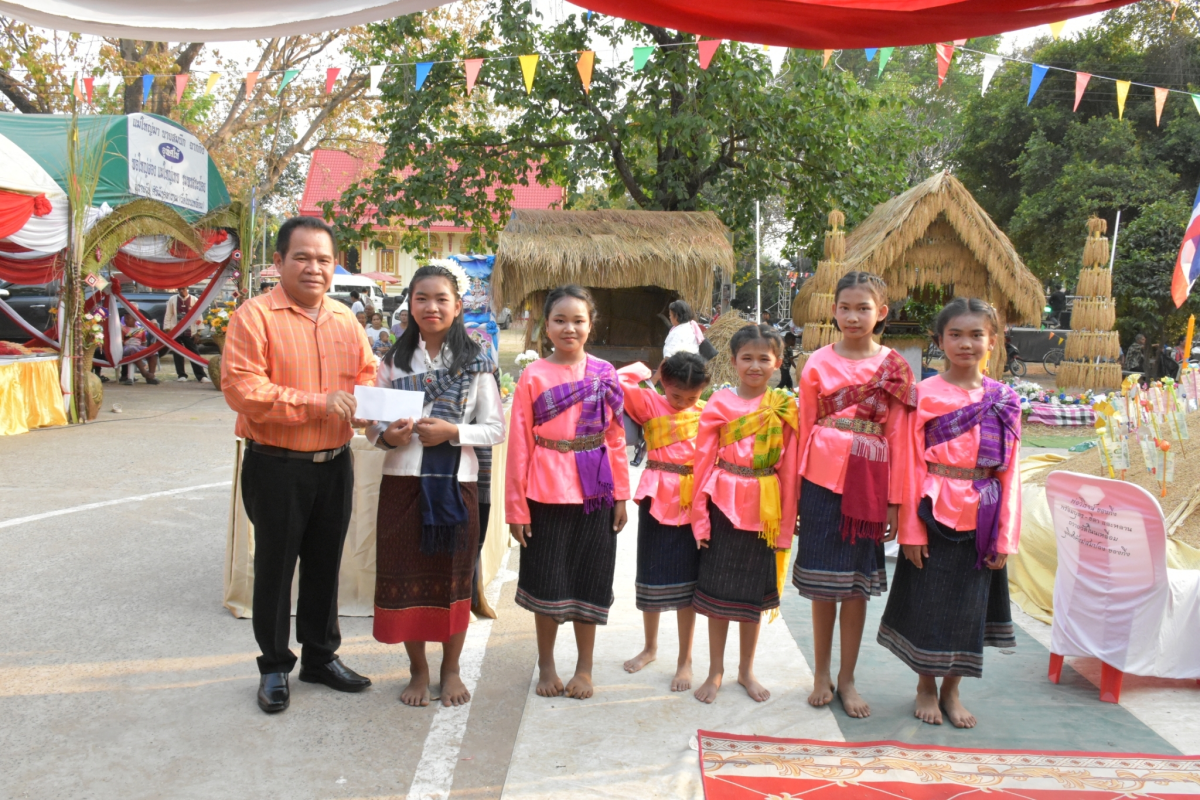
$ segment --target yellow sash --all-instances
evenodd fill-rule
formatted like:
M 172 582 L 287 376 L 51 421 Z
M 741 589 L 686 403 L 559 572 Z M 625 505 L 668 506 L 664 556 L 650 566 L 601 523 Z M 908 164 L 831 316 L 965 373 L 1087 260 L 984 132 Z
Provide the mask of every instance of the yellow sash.
M 700 400 L 694 408 L 673 414 L 656 417 L 649 420 L 643 425 L 643 432 L 648 448 L 654 450 L 676 443 L 694 440 L 698 432 L 700 410 L 705 404 Z M 692 503 L 694 487 L 694 474 L 679 475 L 680 499 L 681 510 L 688 511 Z M 689 460 L 686 465 L 693 465 L 693 461 Z

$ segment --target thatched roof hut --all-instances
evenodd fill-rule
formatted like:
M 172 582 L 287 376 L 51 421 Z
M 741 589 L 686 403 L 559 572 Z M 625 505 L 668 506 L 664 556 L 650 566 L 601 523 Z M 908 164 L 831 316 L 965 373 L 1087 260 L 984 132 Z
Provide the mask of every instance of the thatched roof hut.
M 532 315 L 526 343 L 537 347 L 533 334 L 540 320 L 545 293 L 556 286 L 575 282 L 592 290 L 600 310 L 600 323 L 593 335 L 591 349 L 606 358 L 616 349 L 623 349 L 627 358 L 615 357 L 617 361 L 655 360 L 667 333 L 666 306 L 677 297 L 687 301 L 698 314 L 707 311 L 711 304 L 715 269 L 732 276 L 734 257 L 728 229 L 713 212 L 515 210 L 499 239 L 491 285 L 496 308 L 528 306 Z
M 1004 323 L 1040 324 L 1045 299 L 1040 281 L 1028 270 L 1005 234 L 1001 231 L 963 185 L 947 172 L 942 172 L 877 207 L 846 239 L 843 273 L 859 269 L 881 275 L 888 284 L 890 302 L 900 301 L 925 285 L 952 287 L 956 295 L 983 297 L 995 305 Z M 811 315 L 810 300 L 818 287 L 811 279 L 799 292 L 793 304 L 793 321 L 802 326 Z

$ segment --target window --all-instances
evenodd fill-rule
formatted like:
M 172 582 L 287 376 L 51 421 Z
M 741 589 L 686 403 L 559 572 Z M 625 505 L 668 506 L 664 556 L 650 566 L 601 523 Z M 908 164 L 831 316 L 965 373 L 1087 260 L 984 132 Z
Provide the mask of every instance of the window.
M 379 271 L 386 273 L 395 274 L 397 265 L 396 251 L 391 249 L 384 249 L 379 252 Z

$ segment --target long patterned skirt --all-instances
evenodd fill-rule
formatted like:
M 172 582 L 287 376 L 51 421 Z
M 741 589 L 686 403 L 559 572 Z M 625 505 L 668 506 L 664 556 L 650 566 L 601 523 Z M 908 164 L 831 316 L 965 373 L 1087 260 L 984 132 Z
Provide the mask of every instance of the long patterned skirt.
M 613 532 L 614 512 L 610 507 L 587 515 L 582 504 L 546 504 L 529 500 L 532 535 L 521 554 L 516 601 L 523 608 L 551 618 L 560 624 L 569 621 L 606 625 L 612 603 L 618 533 Z
M 777 586 L 776 559 L 774 551 L 757 532 L 737 529 L 710 499 L 711 534 L 708 547 L 701 552 L 700 565 L 693 605 L 697 612 L 711 618 L 757 623 L 765 611 L 779 607 L 780 599 Z
M 792 581 L 800 595 L 811 600 L 836 602 L 858 597 L 880 596 L 888 588 L 883 545 L 870 539 L 860 539 L 852 544 L 841 537 L 842 495 L 803 478 L 801 487 L 797 541 Z
M 476 483 L 460 483 L 462 498 L 469 512 L 468 546 L 451 554 L 423 555 L 421 548 L 420 478 L 384 475 L 382 479 L 377 517 L 377 546 L 375 604 L 373 634 L 378 641 L 390 644 L 411 641 L 444 642 L 468 628 L 479 529 Z
M 699 569 L 700 553 L 690 525 L 674 526 L 662 524 L 651 513 L 651 497 L 645 497 L 639 504 L 637 567 L 635 583 L 636 606 L 640 611 L 661 612 L 691 607 Z
M 974 531 L 956 531 L 948 529 L 933 518 L 929 498 L 921 500 L 919 513 L 927 526 L 929 554 L 920 570 L 902 555 L 898 560 L 893 583 L 877 637 L 877 642 L 887 648 L 918 674 L 937 677 L 952 676 L 982 677 L 984 646 L 1014 648 L 1016 644 L 1009 602 L 1007 570 L 976 569 L 977 552 Z

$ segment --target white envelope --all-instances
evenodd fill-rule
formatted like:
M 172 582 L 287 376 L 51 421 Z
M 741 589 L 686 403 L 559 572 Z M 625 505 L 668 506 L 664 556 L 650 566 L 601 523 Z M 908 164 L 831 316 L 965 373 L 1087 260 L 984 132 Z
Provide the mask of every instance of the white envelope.
M 358 404 L 354 415 L 358 419 L 390 423 L 400 419 L 418 419 L 423 416 L 424 392 L 364 386 L 355 386 L 354 394 Z

